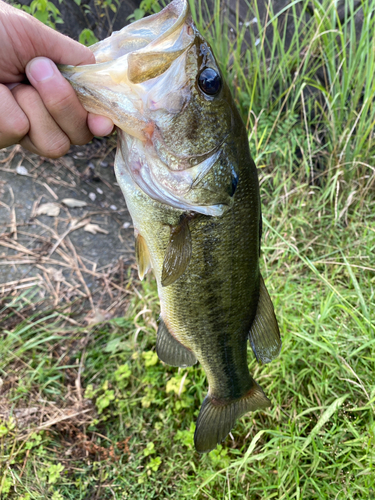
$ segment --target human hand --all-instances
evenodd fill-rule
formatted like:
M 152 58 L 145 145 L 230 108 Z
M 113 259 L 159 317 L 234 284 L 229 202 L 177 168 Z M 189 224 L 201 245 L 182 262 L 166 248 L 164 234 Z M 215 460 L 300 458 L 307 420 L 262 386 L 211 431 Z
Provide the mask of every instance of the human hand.
M 44 25 L 36 19 L 20 10 L 12 7 L 0 0 L 0 149 L 18 143 L 30 151 L 40 155 L 55 158 L 66 154 L 72 144 L 84 144 L 90 141 L 94 135 L 102 136 L 110 134 L 113 128 L 113 122 L 108 118 L 86 112 L 80 103 L 72 87 L 62 76 L 54 63 L 75 65 L 96 63 L 93 53 L 86 47 Z M 24 83 L 27 78 L 30 84 Z

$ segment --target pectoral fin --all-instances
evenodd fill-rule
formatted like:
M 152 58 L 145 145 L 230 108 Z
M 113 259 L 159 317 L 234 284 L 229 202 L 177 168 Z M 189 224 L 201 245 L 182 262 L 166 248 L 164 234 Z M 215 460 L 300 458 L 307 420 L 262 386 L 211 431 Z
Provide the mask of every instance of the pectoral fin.
M 178 225 L 171 228 L 170 238 L 163 263 L 161 282 L 163 287 L 169 286 L 173 283 L 185 272 L 190 260 L 192 252 L 192 244 L 190 231 L 187 217 L 184 217 Z
M 185 367 L 194 365 L 197 361 L 197 360 L 193 352 L 188 349 L 175 339 L 169 331 L 162 318 L 160 318 L 160 321 L 157 334 L 156 349 L 159 359 L 171 366 Z
M 257 360 L 267 364 L 277 357 L 280 352 L 282 344 L 279 329 L 274 310 L 273 305 L 263 280 L 262 276 L 260 276 L 260 295 L 256 315 L 250 330 L 249 335 L 250 343 Z
M 136 259 L 138 267 L 138 272 L 140 280 L 143 280 L 144 277 L 151 268 L 151 263 L 149 251 L 145 240 L 140 234 L 136 235 L 135 247 Z

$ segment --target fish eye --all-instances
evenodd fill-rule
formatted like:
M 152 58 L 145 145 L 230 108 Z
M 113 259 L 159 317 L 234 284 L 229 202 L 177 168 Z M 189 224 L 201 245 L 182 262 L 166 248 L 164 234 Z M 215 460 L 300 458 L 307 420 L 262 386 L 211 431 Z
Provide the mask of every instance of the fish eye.
M 220 91 L 222 84 L 221 77 L 219 73 L 212 68 L 206 68 L 199 74 L 198 81 L 199 86 L 204 93 L 210 96 L 216 95 Z

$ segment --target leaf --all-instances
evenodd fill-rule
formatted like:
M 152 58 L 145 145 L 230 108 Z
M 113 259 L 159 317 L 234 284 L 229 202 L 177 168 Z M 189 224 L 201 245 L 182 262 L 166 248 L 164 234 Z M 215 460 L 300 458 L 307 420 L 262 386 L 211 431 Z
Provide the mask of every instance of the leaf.
M 70 208 L 79 208 L 87 206 L 87 202 L 80 200 L 68 198 L 67 199 L 63 199 L 62 202 L 65 205 Z
M 29 175 L 28 171 L 25 166 L 20 165 L 16 167 L 16 170 L 17 174 L 22 175 Z
M 64 470 L 64 466 L 60 463 L 56 464 L 52 464 L 49 466 L 48 473 L 48 484 L 55 484 L 58 480 L 60 477 L 60 473 Z
M 83 29 L 79 36 L 79 42 L 87 46 L 90 46 L 98 42 L 98 38 L 95 35 L 91 29 L 85 28 L 87 29 Z
M 152 351 L 147 351 L 142 353 L 142 356 L 145 361 L 145 365 L 146 367 L 153 366 L 157 363 L 159 359 L 157 353 Z
M 84 230 L 93 234 L 101 233 L 104 234 L 108 234 L 108 231 L 105 230 L 101 228 L 97 224 L 93 224 L 89 223 L 84 228 Z
M 341 250 L 341 254 L 343 259 L 345 263 L 349 274 L 351 278 L 361 306 L 363 314 L 368 320 L 370 320 L 370 316 L 368 310 L 361 288 L 353 271 L 351 266 L 345 256 L 343 252 Z
M 46 203 L 39 206 L 35 213 L 36 213 L 37 217 L 39 215 L 46 215 L 52 217 L 56 217 L 59 215 L 60 211 L 60 205 L 56 203 L 50 202 Z
M 89 311 L 91 312 L 87 314 L 84 319 L 87 322 L 88 326 L 89 326 L 102 322 L 109 320 L 111 316 L 112 315 L 108 312 L 99 308 L 95 308 L 95 310 Z
M 121 382 L 125 379 L 127 379 L 131 376 L 131 372 L 132 373 L 129 365 L 127 364 L 123 364 L 125 365 L 121 365 L 114 373 L 114 375 L 116 382 Z
M 160 457 L 154 457 L 156 458 L 151 458 L 149 464 L 147 465 L 147 469 L 150 469 L 155 472 L 157 471 L 162 462 Z
M 149 442 L 143 452 L 145 457 L 150 456 L 148 455 L 153 454 L 157 451 L 155 451 L 155 447 L 153 442 Z
M 331 417 L 348 397 L 348 394 L 340 398 L 336 399 L 325 411 L 321 416 L 309 435 L 306 439 L 301 449 L 302 452 L 311 442 L 313 438 L 317 435 L 320 430 L 328 421 Z
M 187 373 L 186 371 L 185 374 L 180 376 L 173 377 L 169 380 L 168 381 L 166 385 L 166 391 L 167 393 L 174 392 L 175 394 L 180 396 L 180 395 L 186 391 L 186 386 L 189 381 L 186 377 Z
M 135 21 L 139 20 L 143 18 L 145 14 L 145 11 L 142 9 L 135 9 L 134 13 L 127 19 L 129 19 L 133 17 Z
M 4 493 L 9 493 L 11 488 L 13 487 L 13 481 L 11 476 L 5 476 L 5 478 L 3 478 L 1 485 L 1 493 L 6 494 Z
M 107 408 L 114 399 L 115 399 L 114 390 L 106 390 L 105 393 L 98 397 L 96 401 L 96 405 L 98 410 L 98 413 L 101 414 L 105 408 Z
M 0 423 L 0 437 L 6 436 L 7 435 L 9 431 L 7 427 L 4 424 Z
M 176 434 L 176 440 L 180 441 L 181 443 L 189 449 L 192 449 L 194 444 L 194 439 L 195 423 L 191 422 L 189 430 L 178 430 Z

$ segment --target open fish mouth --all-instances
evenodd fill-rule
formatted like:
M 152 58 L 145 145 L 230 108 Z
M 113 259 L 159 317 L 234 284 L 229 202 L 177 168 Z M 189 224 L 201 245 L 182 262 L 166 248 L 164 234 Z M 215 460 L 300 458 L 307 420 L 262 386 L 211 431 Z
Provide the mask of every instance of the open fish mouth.
M 109 117 L 123 131 L 146 142 L 153 133 L 154 127 L 147 112 L 162 109 L 172 113 L 181 112 L 186 96 L 183 90 L 184 82 L 183 60 L 183 56 L 195 41 L 195 34 L 187 1 L 183 0 L 175 0 L 160 12 L 125 27 L 108 38 L 90 47 L 95 56 L 97 64 L 77 67 L 69 66 L 60 66 L 60 70 L 65 78 L 72 84 L 86 110 Z M 164 91 L 173 81 L 173 95 Z
M 153 199 L 180 210 L 195 211 L 206 215 L 221 216 L 233 203 L 226 189 L 222 194 L 216 186 L 210 186 L 205 180 L 212 169 L 217 168 L 222 156 L 222 149 L 227 133 L 208 143 L 200 144 L 200 138 L 194 143 L 184 141 L 190 132 L 180 132 L 180 142 L 170 139 L 170 124 L 175 117 L 182 117 L 192 102 L 196 84 L 196 76 L 201 64 L 201 60 L 208 57 L 201 54 L 203 41 L 193 22 L 187 0 L 175 0 L 160 12 L 129 25 L 91 47 L 96 59 L 97 64 L 75 67 L 61 65 L 60 70 L 76 91 L 80 100 L 87 111 L 109 117 L 119 129 L 119 146 L 116 161 L 122 165 L 117 170 L 129 172 L 133 182 L 146 194 Z M 179 130 L 194 129 L 194 123 L 187 120 Z M 169 127 L 169 141 L 165 140 L 165 131 Z

